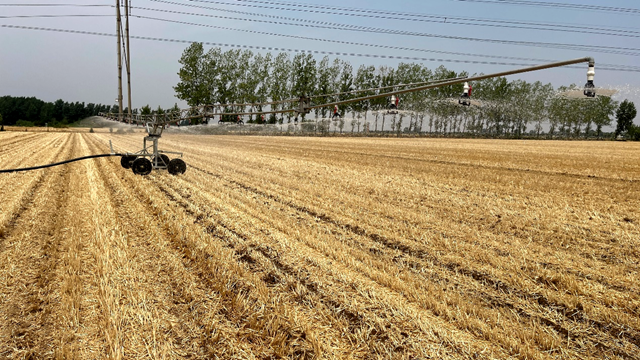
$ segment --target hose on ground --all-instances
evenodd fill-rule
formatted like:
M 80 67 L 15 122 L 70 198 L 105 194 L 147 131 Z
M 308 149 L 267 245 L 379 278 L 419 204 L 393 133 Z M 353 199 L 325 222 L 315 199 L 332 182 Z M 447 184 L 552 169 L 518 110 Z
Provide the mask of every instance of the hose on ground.
M 55 163 L 48 164 L 37 166 L 24 168 L 10 169 L 0 169 L 0 173 L 8 173 L 25 171 L 29 171 L 52 167 L 61 165 L 77 161 L 95 158 L 107 157 L 118 156 L 126 156 L 127 154 L 116 153 L 112 154 L 106 154 L 92 155 L 71 159 Z

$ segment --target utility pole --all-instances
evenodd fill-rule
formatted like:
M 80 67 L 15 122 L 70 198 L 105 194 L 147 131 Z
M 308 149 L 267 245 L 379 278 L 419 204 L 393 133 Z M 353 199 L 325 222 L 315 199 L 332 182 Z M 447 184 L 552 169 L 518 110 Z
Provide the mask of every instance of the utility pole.
M 123 111 L 122 104 L 123 100 L 122 89 L 122 66 L 121 43 L 121 21 L 120 4 L 120 0 L 116 0 L 116 16 L 117 20 L 116 33 L 118 47 L 117 52 L 118 78 L 118 102 L 119 110 L 118 121 L 122 123 L 123 115 Z
M 126 59 L 125 57 L 126 63 L 127 76 L 128 96 L 128 114 L 129 124 L 132 120 L 132 112 L 131 89 L 131 79 L 130 68 L 131 64 L 130 59 L 131 61 L 129 42 L 129 6 L 130 0 L 124 0 L 125 10 L 125 26 L 126 48 Z

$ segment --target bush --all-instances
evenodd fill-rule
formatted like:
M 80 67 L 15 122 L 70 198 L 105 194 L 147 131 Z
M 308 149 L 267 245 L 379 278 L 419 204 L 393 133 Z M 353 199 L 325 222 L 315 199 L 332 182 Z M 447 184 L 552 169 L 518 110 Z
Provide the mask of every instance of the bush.
M 33 127 L 34 125 L 34 123 L 30 121 L 23 120 L 19 120 L 16 122 L 16 126 L 27 127 Z
M 89 131 L 89 133 L 94 133 L 94 130 L 92 126 Z
M 640 126 L 630 125 L 628 128 L 627 136 L 632 140 L 636 141 L 640 141 Z

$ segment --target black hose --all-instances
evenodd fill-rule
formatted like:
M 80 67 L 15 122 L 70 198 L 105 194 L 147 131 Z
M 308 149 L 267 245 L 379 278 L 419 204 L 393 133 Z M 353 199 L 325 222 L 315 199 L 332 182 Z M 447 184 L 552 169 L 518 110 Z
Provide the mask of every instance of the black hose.
M 87 159 L 104 157 L 119 156 L 126 156 L 126 154 L 115 153 L 117 154 L 106 154 L 92 155 L 76 158 L 55 163 L 37 166 L 24 168 L 12 169 L 0 169 L 0 173 L 8 173 L 24 171 L 29 171 L 46 168 L 65 164 L 73 162 Z

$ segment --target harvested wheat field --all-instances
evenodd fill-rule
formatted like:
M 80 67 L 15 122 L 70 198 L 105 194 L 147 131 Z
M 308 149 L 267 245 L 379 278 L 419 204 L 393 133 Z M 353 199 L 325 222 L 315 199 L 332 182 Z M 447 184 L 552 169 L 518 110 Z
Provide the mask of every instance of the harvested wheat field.
M 142 178 L 121 167 L 119 158 L 94 159 L 36 171 L 0 175 L 0 358 L 155 359 L 260 359 L 283 358 L 336 359 L 636 359 L 640 358 L 640 157 L 639 143 L 414 139 L 386 139 L 202 136 L 168 134 L 161 139 L 163 149 L 184 152 L 188 172 L 177 177 L 160 170 Z M 138 151 L 143 134 L 0 132 L 0 167 L 4 169 L 37 165 L 85 155 L 107 153 L 109 138 L 119 151 Z

